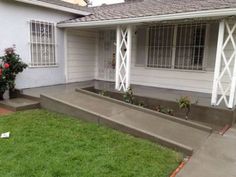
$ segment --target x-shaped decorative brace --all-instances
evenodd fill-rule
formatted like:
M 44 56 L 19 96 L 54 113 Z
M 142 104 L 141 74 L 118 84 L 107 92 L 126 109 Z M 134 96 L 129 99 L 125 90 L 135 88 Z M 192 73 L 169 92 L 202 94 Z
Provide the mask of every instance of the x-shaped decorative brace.
M 234 35 L 236 31 L 236 22 L 232 23 L 230 23 L 230 22 L 225 20 L 220 23 L 219 32 L 218 42 L 217 53 L 215 68 L 214 80 L 212 98 L 212 104 L 218 106 L 216 105 L 220 105 L 223 100 L 224 102 L 228 108 L 233 108 L 235 105 L 235 100 L 236 78 L 236 40 L 234 36 Z M 225 36 L 225 31 L 226 29 L 227 36 Z M 226 78 L 230 78 L 227 82 Z
M 116 89 L 120 91 L 126 91 L 129 89 L 130 85 L 130 75 L 131 55 L 131 51 L 132 35 L 132 31 L 131 26 L 118 26 L 117 29 L 116 49 Z

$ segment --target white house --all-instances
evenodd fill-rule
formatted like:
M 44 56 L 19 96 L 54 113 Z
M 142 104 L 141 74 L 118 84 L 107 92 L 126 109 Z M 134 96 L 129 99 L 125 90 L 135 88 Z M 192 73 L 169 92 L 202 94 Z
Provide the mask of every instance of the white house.
M 2 53 L 5 48 L 15 44 L 18 52 L 24 60 L 30 67 L 17 78 L 17 89 L 27 88 L 91 80 L 115 81 L 117 90 L 125 90 L 132 84 L 208 93 L 212 93 L 212 104 L 217 105 L 224 101 L 228 108 L 235 107 L 236 73 L 236 0 L 133 0 L 118 4 L 95 7 L 83 7 L 56 0 L 0 0 L 0 20 L 1 24 L 0 35 L 0 48 Z

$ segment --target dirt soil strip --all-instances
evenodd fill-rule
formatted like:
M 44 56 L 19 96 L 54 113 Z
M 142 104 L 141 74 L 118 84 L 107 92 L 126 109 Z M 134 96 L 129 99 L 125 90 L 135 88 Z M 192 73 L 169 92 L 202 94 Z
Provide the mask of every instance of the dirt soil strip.
M 13 113 L 13 112 L 7 109 L 3 108 L 0 107 L 0 116 L 7 115 L 11 113 Z
M 171 177 L 176 177 L 176 176 L 183 168 L 188 162 L 190 159 L 190 157 L 186 157 L 180 164 L 176 169 L 170 176 Z
M 227 125 L 224 126 L 219 132 L 219 134 L 223 136 L 231 127 L 231 126 L 227 124 Z

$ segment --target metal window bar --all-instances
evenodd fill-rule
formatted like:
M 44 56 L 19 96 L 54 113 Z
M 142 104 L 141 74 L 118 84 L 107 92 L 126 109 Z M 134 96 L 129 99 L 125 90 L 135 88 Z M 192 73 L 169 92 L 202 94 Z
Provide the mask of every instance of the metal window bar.
M 205 47 L 206 27 L 206 23 L 194 22 L 196 23 L 176 24 L 178 25 L 168 24 L 159 24 L 153 25 L 149 27 L 148 59 L 147 63 L 147 67 L 160 68 L 184 69 L 187 70 L 202 70 L 203 68 L 204 51 Z
M 31 66 L 35 67 L 52 66 L 56 65 L 55 54 L 55 27 L 53 23 L 31 20 L 30 23 L 30 35 L 31 61 Z
M 177 33 L 177 41 L 178 53 L 176 57 L 174 58 L 179 62 L 176 62 L 175 67 L 176 69 L 197 70 L 202 70 L 203 68 L 204 51 L 205 45 L 206 28 L 206 24 L 202 23 L 194 23 L 192 24 L 178 25 L 178 30 L 182 31 Z M 191 59 L 186 53 L 187 49 L 188 51 L 187 53 L 191 53 Z M 189 38 L 189 41 L 184 40 L 185 38 Z M 194 33 L 191 32 L 194 31 Z
M 171 68 L 172 62 L 173 39 L 174 29 L 174 25 L 168 25 L 162 24 L 164 25 L 159 25 L 151 26 L 149 29 L 149 41 L 148 46 L 149 50 L 148 55 L 148 59 L 147 66 L 150 67 L 167 68 Z

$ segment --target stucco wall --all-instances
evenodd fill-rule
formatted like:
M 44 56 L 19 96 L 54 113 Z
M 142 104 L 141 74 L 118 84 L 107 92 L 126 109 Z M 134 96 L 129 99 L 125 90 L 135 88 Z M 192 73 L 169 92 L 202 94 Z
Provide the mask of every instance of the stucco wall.
M 11 46 L 15 44 L 17 49 L 17 53 L 21 56 L 24 62 L 30 63 L 31 59 L 30 52 L 30 31 L 29 20 L 38 20 L 51 22 L 56 23 L 74 17 L 70 14 L 64 13 L 59 11 L 47 9 L 16 2 L 0 0 L 0 50 L 0 55 L 2 55 L 5 48 Z M 41 68 L 29 68 L 17 77 L 16 86 L 18 88 L 27 88 L 58 84 L 66 82 L 65 73 L 64 50 L 64 31 L 61 29 L 56 29 L 56 38 L 57 42 L 56 51 L 56 59 L 59 67 Z

